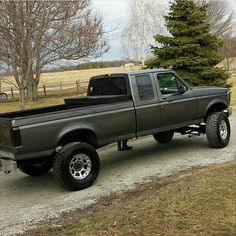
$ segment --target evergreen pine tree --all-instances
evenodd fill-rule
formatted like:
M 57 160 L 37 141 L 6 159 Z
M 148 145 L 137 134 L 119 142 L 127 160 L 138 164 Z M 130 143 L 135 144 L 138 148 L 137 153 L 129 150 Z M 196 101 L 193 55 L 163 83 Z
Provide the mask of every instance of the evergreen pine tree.
M 228 74 L 223 69 L 214 67 L 223 60 L 218 54 L 218 50 L 221 46 L 221 40 L 216 36 L 210 32 L 210 25 L 207 16 L 207 5 L 198 6 L 193 0 L 176 0 L 170 4 L 170 13 L 165 17 L 166 25 L 171 36 L 156 35 L 155 38 L 160 47 L 151 46 L 155 57 L 155 59 L 148 63 L 147 67 L 151 68 L 156 67 L 162 67 L 167 68 L 171 67 L 175 70 L 186 80 L 193 85 L 209 85 L 226 86 L 227 84 Z

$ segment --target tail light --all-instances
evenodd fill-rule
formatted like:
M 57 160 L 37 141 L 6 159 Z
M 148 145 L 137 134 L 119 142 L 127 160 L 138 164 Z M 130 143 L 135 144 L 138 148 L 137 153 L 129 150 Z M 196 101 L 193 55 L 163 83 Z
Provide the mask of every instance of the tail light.
M 21 137 L 19 128 L 14 128 L 12 129 L 9 125 L 5 124 L 0 124 L 0 145 L 8 146 L 12 146 L 15 147 L 21 146 Z
M 12 145 L 15 147 L 17 147 L 21 146 L 21 138 L 20 129 L 18 128 L 14 128 L 11 133 L 12 135 L 11 134 L 12 138 L 11 136 L 12 141 Z
M 1 124 L 0 127 L 0 144 L 3 145 L 10 146 L 11 144 L 11 130 L 9 126 L 5 124 Z

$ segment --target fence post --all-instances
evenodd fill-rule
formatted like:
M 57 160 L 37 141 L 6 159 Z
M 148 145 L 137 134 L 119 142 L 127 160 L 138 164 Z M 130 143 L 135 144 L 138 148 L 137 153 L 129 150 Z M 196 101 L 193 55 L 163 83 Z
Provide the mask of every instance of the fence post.
M 15 100 L 14 96 L 14 92 L 12 86 L 11 89 L 11 95 L 13 102 Z
M 46 97 L 47 96 L 46 91 L 46 85 L 43 85 L 44 96 Z
M 62 81 L 61 83 L 60 81 L 60 85 L 61 95 L 63 92 Z
M 78 96 L 79 95 L 80 83 L 80 81 L 78 80 L 76 81 L 77 91 Z

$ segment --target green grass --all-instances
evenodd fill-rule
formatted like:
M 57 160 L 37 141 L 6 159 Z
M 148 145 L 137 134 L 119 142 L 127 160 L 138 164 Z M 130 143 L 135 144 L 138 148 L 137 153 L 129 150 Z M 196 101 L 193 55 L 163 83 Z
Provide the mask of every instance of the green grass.
M 70 214 L 68 223 L 63 225 L 61 229 L 51 229 L 46 226 L 41 230 L 28 232 L 27 235 L 79 235 L 84 236 L 95 235 L 108 236 L 115 235 L 119 236 L 134 235 L 236 235 L 236 163 L 234 163 L 200 169 L 193 171 L 186 172 L 161 179 L 155 179 L 150 183 L 137 186 L 136 190 L 116 195 L 102 201 L 89 209 L 85 209 L 83 214 Z M 67 221 L 62 216 L 63 220 Z

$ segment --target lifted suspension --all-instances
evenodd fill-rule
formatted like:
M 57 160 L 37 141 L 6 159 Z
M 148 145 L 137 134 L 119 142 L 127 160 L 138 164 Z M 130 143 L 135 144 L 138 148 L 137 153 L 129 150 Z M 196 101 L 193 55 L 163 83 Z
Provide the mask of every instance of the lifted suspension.
M 192 137 L 193 135 L 196 136 L 200 136 L 205 134 L 206 132 L 206 125 L 204 124 L 198 124 L 200 125 L 195 125 L 182 128 L 178 129 L 176 132 L 180 133 L 182 135 L 188 135 L 188 137 Z

